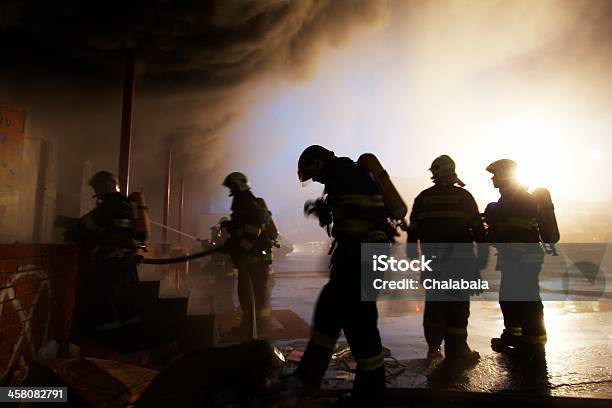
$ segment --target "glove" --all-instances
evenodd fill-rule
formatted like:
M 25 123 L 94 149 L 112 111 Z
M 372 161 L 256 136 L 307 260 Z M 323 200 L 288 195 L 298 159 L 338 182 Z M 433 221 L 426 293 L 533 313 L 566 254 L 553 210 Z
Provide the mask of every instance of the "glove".
M 54 225 L 65 230 L 62 233 L 63 241 L 69 243 L 78 241 L 78 230 L 79 218 L 68 217 L 59 215 L 54 219 Z
M 67 229 L 72 228 L 78 223 L 79 219 L 77 218 L 59 215 L 55 217 L 54 224 L 54 225 L 58 227 Z
M 326 202 L 325 198 L 321 197 L 315 200 L 307 200 L 304 205 L 304 212 L 305 216 L 310 216 L 315 215 L 319 220 L 319 225 L 322 227 L 326 227 L 332 223 L 332 214 L 331 209 Z
M 232 224 L 231 220 L 224 220 L 226 221 L 222 221 L 219 225 L 220 225 L 220 230 L 227 229 L 225 230 L 229 230 L 231 228 L 231 224 Z

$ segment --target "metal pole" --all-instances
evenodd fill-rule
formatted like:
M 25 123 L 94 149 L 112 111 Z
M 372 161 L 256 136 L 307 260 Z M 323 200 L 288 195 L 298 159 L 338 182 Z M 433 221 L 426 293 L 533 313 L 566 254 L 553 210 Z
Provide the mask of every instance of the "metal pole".
M 133 115 L 135 88 L 135 53 L 133 49 L 129 49 L 127 54 L 124 79 L 123 100 L 122 115 L 120 148 L 119 157 L 119 179 L 120 185 L 124 193 L 128 195 L 129 189 L 129 176 L 131 149 L 131 142 Z
M 168 226 L 168 222 L 170 210 L 171 184 L 171 176 L 172 154 L 172 150 L 169 149 L 167 153 L 166 181 L 165 196 L 164 200 L 163 215 L 163 224 Z M 168 241 L 167 229 L 164 229 L 162 233 L 162 242 L 166 245 Z
M 178 225 L 178 230 L 182 231 L 183 229 L 183 224 L 184 202 L 184 177 L 181 173 L 180 182 L 179 203 Z M 182 239 L 181 235 L 178 235 L 178 242 L 181 243 Z

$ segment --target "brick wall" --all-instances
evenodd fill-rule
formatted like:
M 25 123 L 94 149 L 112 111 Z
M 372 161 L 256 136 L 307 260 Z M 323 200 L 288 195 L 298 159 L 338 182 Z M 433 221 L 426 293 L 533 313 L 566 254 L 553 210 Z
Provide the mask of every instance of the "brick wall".
M 0 383 L 5 379 L 11 368 L 19 364 L 22 356 L 26 363 L 32 359 L 55 357 L 55 352 L 64 348 L 67 341 L 74 304 L 77 264 L 77 247 L 72 245 L 48 244 L 16 244 L 12 245 L 0 245 Z

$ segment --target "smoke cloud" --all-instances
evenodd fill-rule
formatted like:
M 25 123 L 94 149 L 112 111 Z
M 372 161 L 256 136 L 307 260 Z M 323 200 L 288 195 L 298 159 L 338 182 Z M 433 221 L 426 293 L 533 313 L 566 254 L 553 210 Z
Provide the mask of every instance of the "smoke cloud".
M 532 187 L 545 186 L 551 189 L 564 228 L 571 221 L 576 229 L 585 230 L 586 216 L 579 220 L 576 211 L 598 220 L 609 220 L 609 213 L 598 210 L 594 202 L 612 200 L 612 184 L 600 176 L 609 172 L 607 158 L 612 152 L 609 130 L 612 126 L 611 95 L 612 46 L 610 40 L 611 2 L 550 0 L 534 2 L 516 1 L 394 1 L 390 3 L 390 19 L 382 28 L 355 35 L 349 44 L 322 61 L 314 77 L 308 82 L 285 87 L 242 120 L 241 129 L 254 129 L 258 141 L 275 147 L 273 152 L 250 160 L 252 172 L 257 176 L 257 186 L 268 201 L 287 206 L 287 220 L 300 219 L 301 191 L 291 195 L 286 192 L 296 191 L 294 172 L 296 159 L 302 147 L 314 143 L 324 144 L 339 154 L 356 158 L 365 151 L 375 152 L 399 186 L 409 206 L 419 190 L 430 186 L 428 169 L 433 159 L 441 154 L 450 154 L 456 161 L 460 175 L 482 207 L 499 197 L 484 168 L 493 161 L 504 157 L 513 158 L 524 168 Z M 288 169 L 289 175 L 275 173 L 274 168 Z M 568 226 L 564 239 L 572 240 Z M 318 193 L 315 188 L 310 191 L 311 196 Z
M 0 59 L 0 98 L 24 105 L 36 134 L 46 137 L 51 134 L 66 142 L 63 151 L 79 159 L 87 156 L 96 168 L 117 169 L 123 66 L 127 49 L 136 49 L 138 76 L 134 130 L 133 188 L 143 187 L 158 219 L 166 148 L 173 148 L 177 173 L 184 172 L 197 211 L 207 211 L 211 197 L 223 193 L 218 184 L 227 171 L 245 169 L 254 180 L 256 188 L 272 207 L 293 209 L 286 218 L 299 218 L 302 198 L 314 190 L 295 192 L 295 158 L 304 145 L 325 143 L 339 154 L 355 157 L 364 150 L 377 153 L 392 175 L 412 180 L 405 196 L 409 203 L 418 189 L 427 186 L 429 161 L 440 154 L 452 154 L 462 177 L 483 201 L 495 195 L 482 172 L 487 163 L 505 155 L 555 170 L 556 183 L 545 178 L 553 172 L 539 172 L 552 191 L 606 199 L 609 185 L 595 190 L 591 183 L 572 183 L 567 180 L 595 180 L 606 160 L 591 160 L 591 149 L 595 158 L 612 154 L 608 130 L 612 124 L 609 106 L 612 99 L 612 2 L 595 0 L 487 1 L 398 0 L 380 1 L 341 0 L 169 2 L 165 1 L 101 2 L 10 0 L 0 4 L 0 45 L 8 57 Z
M 385 19 L 389 10 L 385 0 L 315 0 L 293 1 L 281 0 L 233 1 L 120 1 L 86 2 L 66 0 L 54 2 L 32 0 L 10 1 L 0 4 L 0 46 L 9 57 L 0 59 L 0 71 L 6 80 L 0 83 L 0 96 L 21 105 L 29 111 L 31 123 L 37 123 L 42 138 L 56 133 L 68 148 L 62 149 L 72 157 L 90 157 L 95 168 L 116 168 L 122 79 L 127 49 L 134 49 L 137 57 L 137 84 L 132 185 L 157 194 L 162 185 L 164 156 L 166 149 L 173 148 L 176 173 L 184 173 L 193 196 L 206 195 L 209 186 L 218 184 L 228 166 L 226 153 L 231 147 L 223 143 L 224 137 L 235 121 L 258 98 L 253 93 L 254 84 L 269 80 L 294 81 L 308 78 L 324 48 L 342 46 L 356 27 L 372 25 Z M 72 121 L 80 125 L 65 126 Z

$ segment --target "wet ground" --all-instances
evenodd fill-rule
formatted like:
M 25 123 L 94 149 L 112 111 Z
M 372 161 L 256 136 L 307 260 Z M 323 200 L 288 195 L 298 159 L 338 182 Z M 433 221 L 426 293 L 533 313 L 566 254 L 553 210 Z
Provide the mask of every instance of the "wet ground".
M 506 390 L 518 390 L 541 395 L 599 398 L 612 398 L 612 300 L 592 301 L 557 301 L 545 302 L 545 317 L 548 336 L 546 363 L 536 365 L 524 364 L 515 358 L 494 353 L 490 347 L 490 339 L 499 335 L 503 327 L 502 316 L 496 301 L 473 301 L 468 329 L 470 346 L 481 353 L 481 361 L 461 376 L 452 380 L 428 378 L 434 367 L 424 359 L 427 347 L 422 332 L 422 302 L 416 301 L 379 302 L 379 326 L 384 346 L 391 350 L 391 355 L 400 361 L 399 366 L 395 366 L 389 386 L 404 388 L 435 388 L 476 392 L 496 392 Z M 323 253 L 303 249 L 275 262 L 273 278 L 271 282 L 271 301 L 273 309 L 291 309 L 306 321 L 310 322 L 315 301 L 322 286 L 327 281 L 326 270 L 328 259 Z M 211 286 L 211 281 L 192 272 L 189 278 L 176 290 L 176 278 L 167 275 L 162 281 L 162 295 L 174 296 L 180 292 L 189 292 L 189 314 L 206 314 L 220 308 L 236 308 L 236 298 L 233 287 L 217 288 Z M 350 387 L 350 382 L 332 379 L 335 375 L 331 370 L 326 386 L 330 388 Z M 303 345 L 304 341 L 296 340 L 293 345 Z M 285 341 L 278 344 L 285 346 L 292 343 Z

